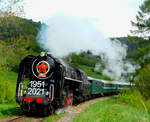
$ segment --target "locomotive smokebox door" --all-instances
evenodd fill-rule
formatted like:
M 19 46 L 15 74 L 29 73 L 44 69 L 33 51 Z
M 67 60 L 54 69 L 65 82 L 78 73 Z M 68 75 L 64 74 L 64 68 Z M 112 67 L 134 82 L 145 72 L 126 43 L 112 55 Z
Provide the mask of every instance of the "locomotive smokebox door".
M 40 54 L 39 58 L 37 58 L 33 61 L 32 68 L 32 72 L 35 77 L 42 80 L 49 79 L 53 74 L 55 66 L 55 63 L 53 59 L 47 56 L 44 56 L 44 54 Z

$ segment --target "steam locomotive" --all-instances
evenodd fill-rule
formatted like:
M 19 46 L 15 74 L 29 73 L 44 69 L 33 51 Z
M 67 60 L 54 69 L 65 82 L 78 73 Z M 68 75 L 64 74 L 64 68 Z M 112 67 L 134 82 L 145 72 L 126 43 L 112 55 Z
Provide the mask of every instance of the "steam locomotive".
M 51 55 L 44 52 L 41 52 L 39 56 L 34 56 L 30 55 L 24 58 L 21 62 L 19 68 L 19 72 L 17 81 L 16 94 L 16 101 L 20 104 L 23 111 L 28 113 L 30 112 L 39 111 L 46 114 L 53 113 L 55 109 L 61 108 L 68 105 L 72 105 L 74 100 L 75 101 L 80 100 L 81 97 L 86 96 L 90 94 L 90 82 L 89 82 L 86 74 L 81 70 L 75 67 L 70 66 L 62 60 L 60 59 L 55 58 Z
M 30 113 L 39 112 L 45 115 L 53 114 L 55 110 L 57 110 L 66 106 L 71 105 L 75 102 L 79 102 L 97 95 L 111 94 L 118 93 L 121 88 L 126 87 L 130 87 L 130 83 L 116 82 L 106 81 L 89 77 L 86 74 L 86 73 L 79 69 L 75 67 L 70 66 L 62 60 L 56 58 L 51 55 L 44 52 L 41 52 L 39 56 L 35 56 L 29 55 L 22 60 L 19 67 L 19 72 L 17 81 L 16 94 L 16 101 L 20 104 L 22 109 L 24 113 Z

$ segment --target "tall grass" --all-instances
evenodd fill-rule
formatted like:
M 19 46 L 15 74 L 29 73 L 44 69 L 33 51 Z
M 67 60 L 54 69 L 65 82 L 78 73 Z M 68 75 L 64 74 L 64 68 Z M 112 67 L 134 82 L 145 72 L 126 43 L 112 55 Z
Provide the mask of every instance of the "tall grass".
M 0 71 L 0 104 L 5 103 L 15 103 L 16 100 L 15 99 L 16 86 L 17 78 L 17 73 L 15 73 L 7 71 Z
M 14 104 L 0 104 L 0 119 L 3 118 L 5 118 L 9 116 L 21 114 L 22 112 L 19 106 Z
M 119 95 L 118 102 L 131 106 L 132 106 L 141 110 L 146 111 L 144 112 L 149 112 L 150 114 L 150 100 L 145 99 L 141 94 L 141 92 L 136 89 L 125 89 L 121 91 Z
M 136 86 L 141 93 L 143 97 L 144 96 L 145 99 L 150 99 L 150 65 L 148 65 L 142 69 L 141 70 L 135 80 L 135 82 Z

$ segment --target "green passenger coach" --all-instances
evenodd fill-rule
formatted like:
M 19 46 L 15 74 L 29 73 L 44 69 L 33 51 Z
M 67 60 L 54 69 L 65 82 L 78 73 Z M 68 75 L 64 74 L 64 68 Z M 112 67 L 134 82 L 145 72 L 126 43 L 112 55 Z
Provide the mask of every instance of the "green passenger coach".
M 111 94 L 115 93 L 115 94 L 119 92 L 121 88 L 122 89 L 126 87 L 130 87 L 132 85 L 128 82 L 124 82 L 114 81 L 108 81 L 94 78 L 90 77 L 88 77 L 88 79 L 91 84 L 90 93 L 93 94 L 103 94 L 101 95 L 111 93 Z

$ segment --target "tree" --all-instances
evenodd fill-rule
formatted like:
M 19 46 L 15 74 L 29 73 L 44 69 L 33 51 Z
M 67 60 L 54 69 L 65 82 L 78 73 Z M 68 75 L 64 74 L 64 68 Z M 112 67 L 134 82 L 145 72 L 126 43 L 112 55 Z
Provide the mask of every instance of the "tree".
M 13 24 L 17 25 L 15 24 L 20 23 L 20 18 L 18 18 L 24 16 L 23 0 L 0 0 L 0 28 L 1 26 L 1 29 L 4 24 L 6 28 L 3 30 L 8 30 L 6 29 L 10 26 L 10 22 L 11 20 L 11 25 Z
M 134 41 L 136 41 L 138 44 L 138 51 L 135 57 L 134 58 L 141 67 L 139 70 L 138 69 L 134 75 L 134 81 L 136 85 L 136 86 L 144 97 L 147 99 L 149 99 L 150 97 L 150 72 L 149 74 L 150 70 L 150 0 L 145 0 L 141 6 L 139 8 L 138 15 L 136 17 L 136 22 L 131 22 L 134 28 L 135 29 L 131 31 L 133 35 L 131 36 L 129 36 L 129 40 Z
M 34 22 L 31 20 L 29 20 L 21 18 L 24 14 L 23 11 L 23 0 L 0 0 L 0 70 L 5 70 L 18 71 L 18 65 L 21 59 L 23 59 L 26 55 L 31 54 L 36 54 L 40 52 L 42 50 L 39 45 L 36 38 L 41 25 L 40 21 L 39 23 Z
M 134 35 L 130 36 L 129 35 L 129 40 L 134 41 L 136 41 L 138 44 L 138 52 L 136 56 L 134 57 L 135 59 L 141 67 L 142 68 L 143 68 L 148 64 L 150 63 L 150 0 L 145 0 L 141 6 L 139 8 L 138 15 L 136 17 L 136 22 L 131 22 L 134 28 L 135 29 L 130 32 Z
M 23 0 L 0 0 L 0 17 L 4 17 L 17 16 L 23 16 L 24 15 L 23 4 Z

